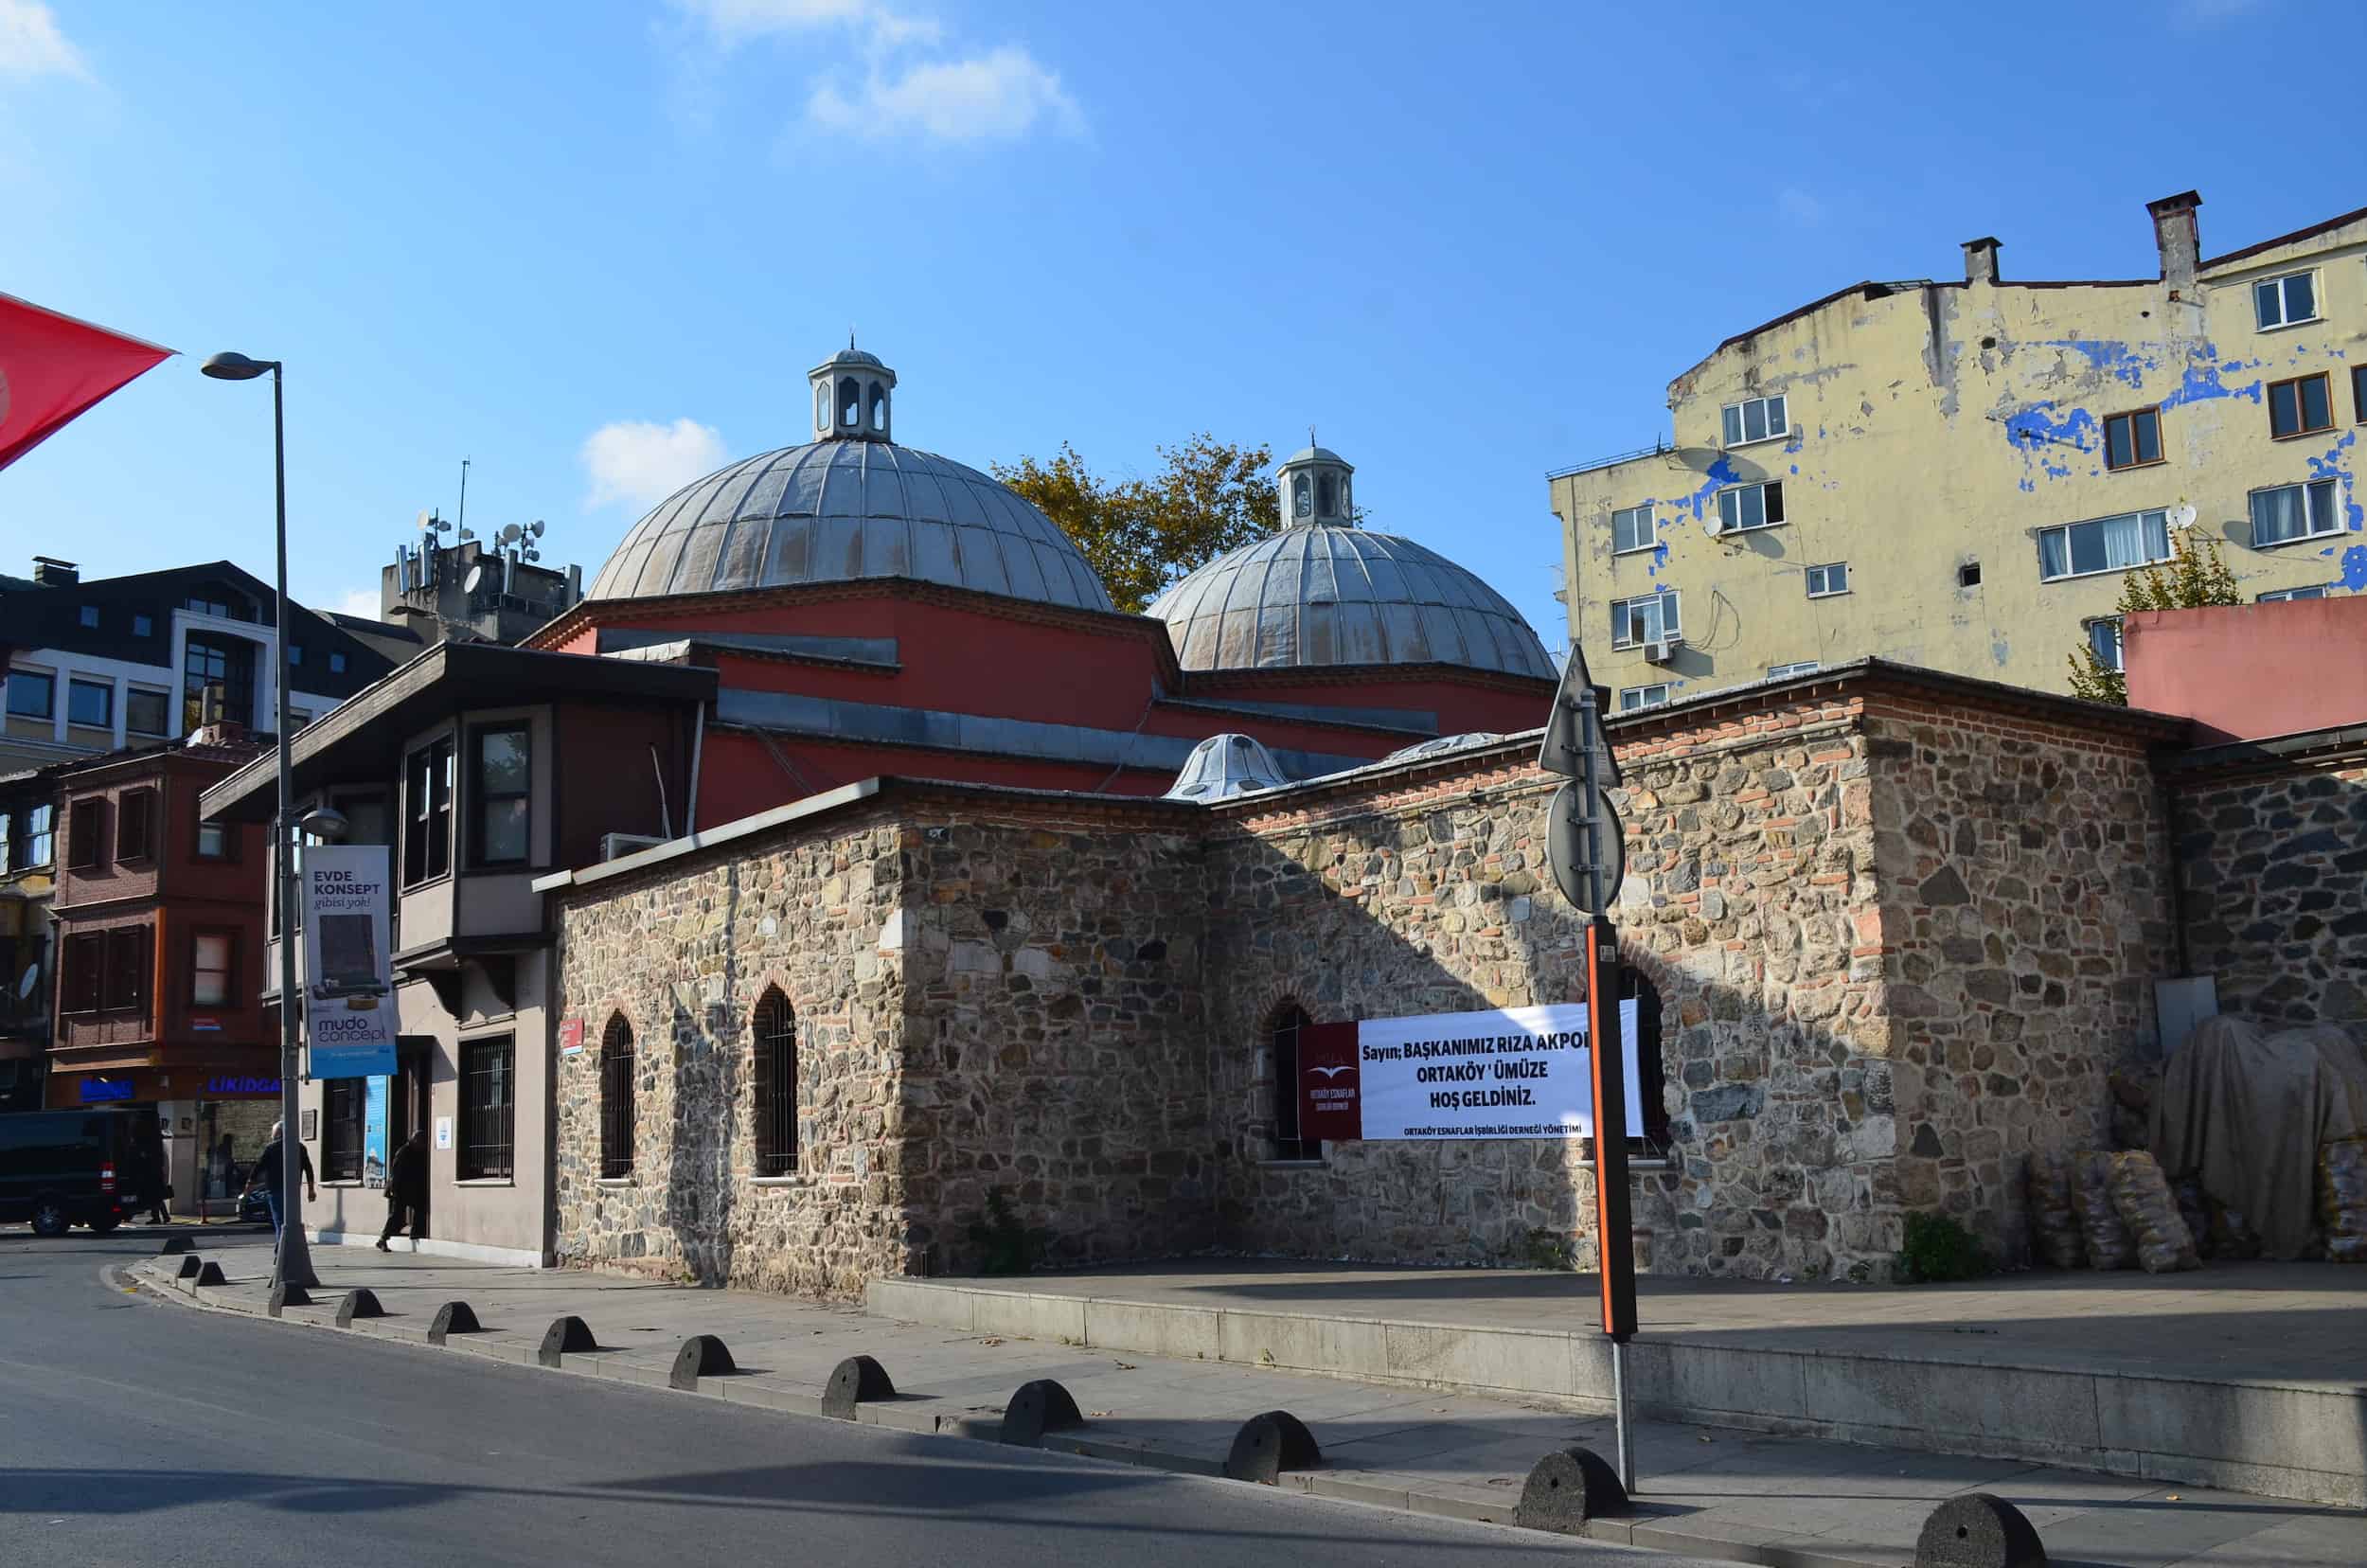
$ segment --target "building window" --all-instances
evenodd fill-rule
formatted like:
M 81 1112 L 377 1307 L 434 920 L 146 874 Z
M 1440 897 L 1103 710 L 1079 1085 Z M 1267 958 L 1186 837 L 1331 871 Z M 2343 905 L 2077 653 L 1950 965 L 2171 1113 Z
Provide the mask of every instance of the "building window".
M 114 688 L 112 684 L 72 678 L 68 684 L 68 721 L 70 724 L 98 728 L 113 728 Z
M 329 1182 L 359 1182 L 364 1169 L 364 1121 L 365 1080 L 362 1078 L 323 1079 L 324 1092 L 322 1180 Z
M 151 616 L 144 614 L 134 614 L 132 618 L 133 628 L 133 635 L 137 638 L 148 638 L 153 635 L 153 621 Z
M 145 1011 L 149 996 L 149 931 L 143 926 L 113 928 L 106 933 L 105 971 L 102 1007 L 109 1011 Z
M 96 869 L 105 864 L 104 842 L 105 801 L 98 798 L 89 798 L 73 803 L 68 813 L 67 864 L 70 869 L 84 870 Z
M 1792 661 L 1769 667 L 1768 672 L 1769 678 L 1785 678 L 1815 672 L 1821 668 L 1821 661 Z
M 1317 511 L 1319 516 L 1331 516 L 1337 513 L 1335 476 L 1326 474 L 1319 477 L 1317 488 Z
M 117 863 L 143 861 L 153 858 L 156 791 L 143 788 L 125 792 L 119 799 L 116 856 Z
M 1719 491 L 1717 496 L 1722 532 L 1745 531 L 1782 524 L 1786 521 L 1782 484 L 1778 482 L 1735 487 Z
M 2340 526 L 2336 502 L 2336 480 L 2326 479 L 2251 491 L 2250 498 L 2252 546 L 2256 549 L 2339 531 Z
M 231 618 L 230 607 L 225 601 L 207 598 L 202 596 L 192 596 L 186 602 L 186 608 L 193 612 L 222 618 Z
M 634 1163 L 634 1045 L 632 1028 L 620 1013 L 612 1017 L 604 1032 L 600 1059 L 600 1176 L 606 1180 L 630 1176 Z
M 2104 668 L 2116 671 L 2124 669 L 2123 653 L 2122 622 L 2119 617 L 2098 617 L 2083 622 L 2089 646 L 2095 658 Z
M 2288 438 L 2328 430 L 2333 426 L 2329 375 L 2323 372 L 2269 384 L 2267 393 L 2273 438 Z
M 514 1047 L 511 1036 L 463 1042 L 462 1051 L 462 1131 L 457 1165 L 461 1179 L 497 1179 L 513 1177 L 514 1080 Z
M 1312 499 L 1311 483 L 1306 475 L 1301 475 L 1294 481 L 1292 494 L 1293 516 L 1297 518 L 1307 518 L 1312 515 Z
M 1724 444 L 1729 447 L 1789 435 L 1786 397 L 1752 399 L 1724 406 L 1722 411 Z
M 302 645 L 291 642 L 289 649 L 289 656 L 288 661 L 291 668 L 299 667 L 303 664 L 304 649 Z
M 59 981 L 61 1012 L 71 1014 L 96 1013 L 101 1006 L 106 938 L 100 934 L 70 935 L 63 940 L 62 974 Z
M 753 1060 L 755 1172 L 759 1178 L 793 1174 L 798 1164 L 797 1089 L 797 1049 L 793 1012 L 778 989 L 768 989 L 753 1013 Z
M 482 730 L 473 733 L 473 863 L 479 865 L 521 864 L 529 860 L 530 733 L 526 724 Z
M 1614 543 L 1614 553 L 1627 553 L 1650 548 L 1655 543 L 1651 509 L 1649 506 L 1640 506 L 1615 510 L 1611 514 Z
M 87 604 L 79 607 L 79 625 L 86 629 L 98 629 L 100 625 L 100 613 L 98 607 Z
M 151 736 L 162 736 L 168 733 L 168 695 L 164 692 L 133 688 L 126 691 L 125 698 L 126 729 L 129 733 Z
M 404 885 L 411 886 L 447 875 L 449 869 L 454 743 L 448 737 L 411 754 L 405 768 Z
M 1302 1031 L 1311 1025 L 1311 1018 L 1295 1003 L 1285 1003 L 1274 1012 L 1270 1028 L 1273 1132 L 1272 1159 L 1284 1161 L 1321 1160 L 1322 1142 L 1300 1137 L 1300 1042 Z
M 1807 567 L 1806 574 L 1806 595 L 1812 598 L 1842 595 L 1849 591 L 1848 567 L 1846 562 L 1836 562 Z
M 51 864 L 54 851 L 54 806 L 44 803 L 21 810 L 11 824 L 13 829 L 9 842 L 8 870 L 14 872 Z
M 2152 407 L 2108 417 L 2105 422 L 2106 449 L 2106 466 L 2110 471 L 2162 463 L 2159 408 Z
M 344 673 L 347 668 L 347 660 L 344 652 L 332 651 L 328 656 L 328 667 L 330 673 Z
M 1612 602 L 1611 607 L 1612 625 L 1612 646 L 1619 649 L 1671 639 L 1681 634 L 1679 594 L 1671 589 L 1650 595 Z
M 851 377 L 844 377 L 838 383 L 839 413 L 839 426 L 852 431 L 860 425 L 862 415 L 862 402 L 860 383 Z
M 2252 286 L 2257 324 L 2261 330 L 2315 320 L 2318 314 L 2314 294 L 2314 273 L 2302 272 L 2257 282 Z
M 23 670 L 11 670 L 8 676 L 7 710 L 9 717 L 46 721 L 54 715 L 54 677 L 48 674 Z
M 2355 422 L 2367 423 L 2367 364 L 2353 367 L 2351 372 Z
M 2284 590 L 2265 592 L 2257 596 L 2256 601 L 2261 603 L 2324 598 L 2328 597 L 2331 585 L 2321 584 Z
M 256 644 L 241 638 L 192 634 L 186 640 L 184 669 L 184 731 L 196 728 L 205 722 L 206 690 L 217 686 L 221 692 L 221 717 L 225 722 L 251 726 L 253 720 Z
M 2039 530 L 2038 537 L 2042 581 L 2111 571 L 2121 571 L 2171 559 L 2165 511 L 2156 510 L 2094 520 Z
M 193 935 L 190 1000 L 193 1005 L 208 1007 L 224 1007 L 232 1004 L 235 939 L 232 934 L 199 932 Z
M 1624 688 L 1619 692 L 1617 702 L 1618 711 L 1626 713 L 1666 704 L 1671 699 L 1671 686 L 1665 682 L 1645 686 Z
M 194 857 L 203 860 L 224 861 L 235 859 L 238 841 L 236 831 L 227 824 L 201 819 L 196 826 Z

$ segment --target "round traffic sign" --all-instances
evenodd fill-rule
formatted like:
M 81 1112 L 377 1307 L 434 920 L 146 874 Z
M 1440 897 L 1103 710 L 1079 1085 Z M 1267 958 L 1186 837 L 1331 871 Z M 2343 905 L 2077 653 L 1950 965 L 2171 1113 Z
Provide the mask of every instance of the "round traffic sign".
M 1594 908 L 1590 901 L 1587 870 L 1587 846 L 1582 828 L 1582 792 L 1576 780 L 1562 784 L 1550 806 L 1548 854 L 1556 883 L 1571 903 L 1588 915 L 1602 914 L 1617 900 L 1625 872 L 1624 829 L 1606 793 L 1598 795 L 1597 837 L 1605 861 L 1602 870 L 1604 910 Z

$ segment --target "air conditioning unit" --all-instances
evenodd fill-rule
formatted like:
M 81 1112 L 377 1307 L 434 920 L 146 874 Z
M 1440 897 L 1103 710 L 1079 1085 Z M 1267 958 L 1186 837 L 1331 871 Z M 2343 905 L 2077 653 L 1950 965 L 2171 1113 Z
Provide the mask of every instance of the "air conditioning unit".
M 1671 637 L 1645 642 L 1643 646 L 1644 656 L 1648 664 L 1664 665 L 1669 662 L 1675 650 L 1682 646 L 1682 637 Z
M 658 846 L 666 841 L 658 836 L 624 833 L 608 833 L 601 837 L 601 857 L 603 861 L 612 861 L 639 850 Z

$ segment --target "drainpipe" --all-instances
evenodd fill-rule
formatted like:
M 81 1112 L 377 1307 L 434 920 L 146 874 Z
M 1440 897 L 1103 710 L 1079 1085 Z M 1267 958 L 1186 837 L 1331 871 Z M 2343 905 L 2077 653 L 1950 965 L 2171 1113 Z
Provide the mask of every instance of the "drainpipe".
M 696 709 L 693 746 L 685 808 L 685 835 L 696 835 L 705 705 L 703 699 Z

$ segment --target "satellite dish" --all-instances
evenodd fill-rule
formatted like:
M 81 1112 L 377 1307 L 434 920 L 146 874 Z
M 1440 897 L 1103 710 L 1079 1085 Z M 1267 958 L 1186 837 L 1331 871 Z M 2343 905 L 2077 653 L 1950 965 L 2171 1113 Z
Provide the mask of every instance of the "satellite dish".
M 464 592 L 473 594 L 478 588 L 486 574 L 486 569 L 482 561 L 472 565 L 464 579 Z
M 422 509 L 418 513 L 416 521 L 418 528 L 423 532 L 432 532 L 436 525 L 436 520 L 432 510 Z
M 1706 474 L 1709 470 L 1727 454 L 1722 449 L 1711 446 L 1677 446 L 1669 449 L 1664 454 L 1673 464 L 1690 471 Z
M 2181 502 L 2170 509 L 2167 521 L 2172 527 L 2183 529 L 2193 526 L 2198 517 L 2198 509 L 2193 504 Z
M 1702 521 L 1703 527 L 1707 535 L 1713 539 L 1720 538 L 1725 530 L 1723 514 L 1714 506 L 1705 509 Z

